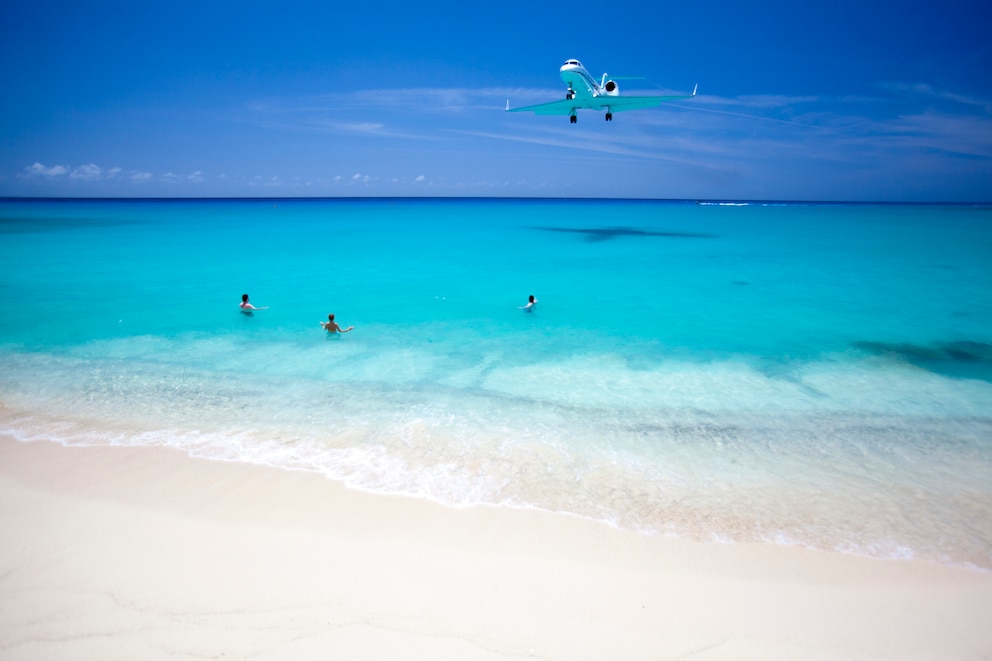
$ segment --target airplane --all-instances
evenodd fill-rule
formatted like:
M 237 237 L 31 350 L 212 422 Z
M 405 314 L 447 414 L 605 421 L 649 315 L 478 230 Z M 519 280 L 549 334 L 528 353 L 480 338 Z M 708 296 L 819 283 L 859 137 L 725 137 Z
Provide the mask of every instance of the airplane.
M 609 80 L 605 72 L 599 84 L 577 59 L 568 59 L 560 69 L 560 76 L 568 85 L 565 100 L 515 108 L 511 109 L 507 99 L 506 112 L 532 111 L 538 115 L 569 115 L 571 124 L 577 122 L 576 110 L 581 109 L 606 110 L 605 121 L 612 121 L 612 112 L 655 107 L 666 101 L 691 98 L 696 95 L 698 84 L 690 95 L 674 96 L 619 96 L 619 87 L 615 80 Z

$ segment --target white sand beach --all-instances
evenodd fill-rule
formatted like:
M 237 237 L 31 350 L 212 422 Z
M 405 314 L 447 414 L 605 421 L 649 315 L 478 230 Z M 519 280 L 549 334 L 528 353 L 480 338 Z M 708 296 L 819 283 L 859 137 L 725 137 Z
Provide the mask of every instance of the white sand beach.
M 992 649 L 992 573 L 904 560 L 881 560 L 774 545 L 702 544 L 617 530 L 606 525 L 552 513 L 483 507 L 459 510 L 412 499 L 358 493 L 315 474 L 189 458 L 179 451 L 161 448 L 78 447 L 0 439 L 0 659 L 458 659 L 989 659 Z

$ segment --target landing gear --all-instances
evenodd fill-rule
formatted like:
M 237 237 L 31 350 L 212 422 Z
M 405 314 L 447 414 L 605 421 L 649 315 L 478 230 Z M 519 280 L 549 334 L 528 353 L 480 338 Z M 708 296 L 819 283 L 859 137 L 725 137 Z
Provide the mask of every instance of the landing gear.
M 607 112 L 605 116 L 605 119 L 607 122 L 611 122 L 612 120 L 612 114 L 611 112 Z
M 577 122 L 577 117 L 575 114 L 571 114 L 573 115 L 570 115 L 570 120 L 568 121 L 573 124 Z
M 575 91 L 570 88 L 569 88 L 566 93 L 566 100 L 573 100 L 575 96 Z

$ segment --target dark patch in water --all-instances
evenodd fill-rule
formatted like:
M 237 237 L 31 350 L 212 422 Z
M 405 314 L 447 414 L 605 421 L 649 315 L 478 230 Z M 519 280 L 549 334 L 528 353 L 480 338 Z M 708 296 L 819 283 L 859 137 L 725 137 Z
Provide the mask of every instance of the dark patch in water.
M 959 341 L 950 343 L 943 345 L 945 351 L 955 360 L 971 362 L 988 362 L 992 363 L 992 344 L 970 341 Z
M 661 231 L 653 231 L 622 227 L 604 228 L 568 228 L 536 227 L 535 229 L 551 232 L 572 233 L 585 235 L 585 239 L 590 242 L 601 242 L 618 238 L 631 236 L 638 237 L 692 238 L 719 238 L 715 235 L 699 233 Z
M 877 355 L 894 357 L 935 373 L 958 378 L 974 378 L 992 382 L 992 344 L 976 341 L 963 340 L 925 345 L 909 343 L 894 343 L 867 341 L 856 342 L 852 344 L 855 348 Z
M 747 281 L 744 281 L 736 280 L 731 282 L 733 283 L 731 284 L 745 286 L 751 284 Z

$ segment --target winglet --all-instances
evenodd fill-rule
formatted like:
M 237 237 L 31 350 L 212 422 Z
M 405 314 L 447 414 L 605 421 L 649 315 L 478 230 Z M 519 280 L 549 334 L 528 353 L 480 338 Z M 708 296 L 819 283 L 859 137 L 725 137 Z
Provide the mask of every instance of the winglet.
M 690 98 L 695 97 L 698 89 L 698 82 L 694 87 L 693 91 Z
M 508 111 L 510 110 L 510 106 L 509 101 L 507 98 L 506 107 L 506 111 Z

